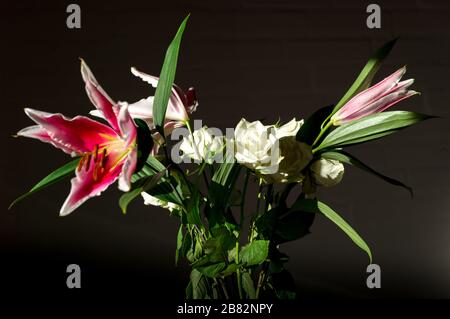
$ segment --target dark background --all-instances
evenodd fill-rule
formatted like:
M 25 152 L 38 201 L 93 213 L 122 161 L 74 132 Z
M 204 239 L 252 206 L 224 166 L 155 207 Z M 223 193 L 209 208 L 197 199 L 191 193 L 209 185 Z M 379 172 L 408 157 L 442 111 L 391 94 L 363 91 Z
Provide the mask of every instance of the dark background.
M 402 37 L 378 74 L 377 81 L 407 63 L 407 77 L 416 78 L 414 88 L 423 93 L 400 104 L 399 108 L 437 115 L 443 118 L 421 124 L 380 141 L 352 148 L 352 152 L 373 167 L 414 187 L 415 196 L 412 200 L 407 192 L 389 185 L 354 168 L 348 168 L 341 186 L 321 191 L 321 198 L 337 210 L 366 239 L 382 269 L 382 289 L 370 290 L 365 286 L 367 258 L 339 229 L 323 218 L 317 218 L 310 235 L 299 241 L 284 245 L 281 249 L 291 256 L 289 267 L 295 277 L 300 297 L 427 298 L 450 298 L 449 211 L 449 138 L 450 5 L 449 1 L 376 1 L 382 7 L 382 29 L 370 31 L 366 26 L 366 1 L 310 1 L 276 0 L 228 2 L 204 1 L 76 1 L 81 7 L 83 28 L 70 30 L 65 26 L 67 1 L 18 1 L 0 3 L 2 126 L 0 244 L 1 290 L 20 293 L 37 290 L 59 294 L 67 291 L 65 267 L 71 263 L 80 264 L 82 271 L 82 291 L 111 292 L 120 296 L 139 295 L 161 298 L 182 297 L 187 280 L 187 267 L 174 267 L 174 251 L 178 222 L 161 209 L 144 206 L 140 200 L 133 203 L 127 215 L 121 214 L 117 201 L 120 194 L 115 185 L 100 197 L 92 199 L 66 218 L 59 217 L 58 212 L 70 188 L 69 181 L 63 181 L 7 211 L 8 204 L 49 172 L 67 161 L 65 154 L 37 141 L 11 137 L 20 129 L 32 123 L 23 112 L 24 106 L 72 116 L 87 113 L 92 107 L 86 97 L 79 72 L 79 56 L 85 59 L 104 88 L 115 99 L 133 101 L 154 93 L 148 86 L 130 74 L 129 69 L 132 65 L 156 76 L 159 72 L 166 48 L 183 17 L 191 11 L 191 17 L 183 39 L 176 81 L 181 87 L 196 86 L 200 104 L 195 117 L 212 127 L 234 127 L 242 116 L 250 120 L 264 118 L 269 122 L 306 117 L 319 107 L 334 103 L 343 95 L 373 51 L 381 44 L 397 36 Z

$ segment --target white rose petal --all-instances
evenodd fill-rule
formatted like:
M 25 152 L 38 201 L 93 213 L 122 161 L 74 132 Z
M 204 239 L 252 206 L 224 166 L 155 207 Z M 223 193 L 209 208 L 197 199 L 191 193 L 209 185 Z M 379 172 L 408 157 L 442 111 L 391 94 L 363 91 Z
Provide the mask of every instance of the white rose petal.
M 277 128 L 275 128 L 276 132 L 276 137 L 279 139 L 290 136 L 296 136 L 296 135 L 300 128 L 303 124 L 303 120 L 298 121 L 294 118 L 289 122 L 282 126 Z

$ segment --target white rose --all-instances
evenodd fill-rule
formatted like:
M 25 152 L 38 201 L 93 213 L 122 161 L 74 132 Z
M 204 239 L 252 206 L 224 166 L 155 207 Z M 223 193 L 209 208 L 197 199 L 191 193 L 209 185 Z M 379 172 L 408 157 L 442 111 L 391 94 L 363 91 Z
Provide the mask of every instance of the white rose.
M 205 126 L 200 129 L 193 132 L 193 134 L 183 138 L 180 149 L 183 153 L 183 156 L 190 158 L 198 162 L 204 161 L 210 164 L 212 164 L 216 158 L 223 155 L 222 152 L 224 147 L 223 138 L 222 136 L 213 136 L 208 128 Z
M 279 142 L 280 152 L 282 159 L 279 164 L 279 168 L 277 172 L 264 178 L 268 182 L 289 183 L 294 182 L 301 182 L 304 178 L 302 171 L 312 159 L 312 150 L 310 146 L 304 143 L 297 141 L 294 136 L 288 136 L 281 138 Z
M 235 132 L 236 154 L 235 156 L 238 162 L 256 171 L 257 174 L 267 182 L 279 182 L 283 183 L 294 182 L 299 182 L 304 178 L 300 171 L 305 168 L 312 158 L 312 154 L 311 147 L 304 143 L 296 141 L 295 137 L 303 122 L 294 119 L 280 127 L 270 126 L 264 126 L 261 122 L 257 121 L 250 123 L 243 118 L 236 128 Z
M 282 158 L 279 154 L 279 144 L 273 127 L 265 126 L 259 121 L 249 122 L 242 118 L 235 129 L 234 137 L 235 151 L 235 157 L 237 161 L 245 166 L 262 174 L 272 174 L 278 171 L 278 165 Z
M 322 158 L 317 160 L 311 164 L 310 169 L 315 182 L 317 185 L 329 187 L 338 184 L 342 180 L 344 173 L 344 165 L 340 162 L 335 160 Z
M 181 210 L 180 206 L 174 203 L 164 201 L 157 198 L 145 192 L 142 192 L 141 195 L 143 197 L 145 206 L 146 205 L 151 205 L 161 207 L 165 209 L 168 209 L 172 214 L 172 212 Z

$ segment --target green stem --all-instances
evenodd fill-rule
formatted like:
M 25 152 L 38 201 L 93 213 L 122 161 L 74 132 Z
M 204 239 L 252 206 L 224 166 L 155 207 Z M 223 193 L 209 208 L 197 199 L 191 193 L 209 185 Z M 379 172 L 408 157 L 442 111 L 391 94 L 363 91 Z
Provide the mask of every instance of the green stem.
M 323 129 L 325 124 L 334 114 L 332 111 L 325 119 L 322 123 L 320 127 L 322 129 Z
M 240 209 L 240 227 L 242 231 L 245 216 L 244 215 L 244 208 L 246 196 L 247 188 L 250 175 L 250 172 L 247 168 L 246 172 L 244 184 L 241 198 Z
M 229 299 L 229 297 L 224 281 L 221 279 L 219 279 L 219 282 L 222 288 L 225 298 L 225 299 Z
M 262 192 L 263 186 L 260 180 L 259 185 L 259 187 L 257 195 L 256 212 L 257 217 L 259 215 L 260 207 L 260 202 L 261 204 L 260 197 Z
M 239 296 L 240 299 L 243 299 L 242 286 L 242 279 L 240 270 L 239 267 L 236 271 L 237 280 Z M 237 241 L 236 244 L 236 256 L 235 258 L 236 264 L 240 265 L 239 264 L 239 241 Z
M 319 142 L 323 135 L 324 134 L 325 134 L 328 129 L 334 124 L 330 121 L 331 122 L 328 122 L 324 128 L 322 128 L 319 134 L 312 145 L 313 146 Z
M 254 299 L 258 299 L 259 297 L 260 291 L 264 284 L 264 282 L 266 278 L 266 273 L 268 265 L 268 264 L 269 263 L 265 262 L 262 267 L 261 271 L 259 275 L 257 287 L 256 292 L 256 298 Z
M 273 204 L 273 192 L 274 188 L 273 184 L 270 184 L 267 190 L 265 198 L 265 206 L 264 213 L 268 211 L 269 207 L 269 205 Z
M 190 123 L 187 119 L 187 121 L 185 121 L 186 127 L 187 127 L 190 134 L 192 138 L 192 141 L 194 145 L 194 149 L 198 158 L 201 160 L 202 160 L 200 154 L 197 144 L 196 144 L 192 129 L 190 125 Z
M 205 184 L 207 188 L 208 190 L 209 188 L 209 184 L 208 179 L 206 173 L 206 172 L 204 169 L 202 173 L 204 180 Z

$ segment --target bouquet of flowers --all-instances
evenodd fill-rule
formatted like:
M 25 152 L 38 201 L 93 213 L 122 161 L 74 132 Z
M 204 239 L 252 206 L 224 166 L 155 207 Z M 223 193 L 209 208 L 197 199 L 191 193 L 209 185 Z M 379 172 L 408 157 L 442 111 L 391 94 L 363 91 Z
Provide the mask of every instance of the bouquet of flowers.
M 51 144 L 76 158 L 48 175 L 28 192 L 17 199 L 13 204 L 51 184 L 73 175 L 70 193 L 59 212 L 61 216 L 68 215 L 88 199 L 98 195 L 118 180 L 118 186 L 124 193 L 119 200 L 120 209 L 125 213 L 130 202 L 141 197 L 146 204 L 166 208 L 172 217 L 179 219 L 180 225 L 176 239 L 175 260 L 184 259 L 191 267 L 186 293 L 186 298 L 294 298 L 295 292 L 292 277 L 284 267 L 289 257 L 280 251 L 280 245 L 307 235 L 316 215 L 322 215 L 338 226 L 372 260 L 371 250 L 358 233 L 328 205 L 317 199 L 317 188 L 336 186 L 343 178 L 345 164 L 362 169 L 394 185 L 412 190 L 399 181 L 381 174 L 369 167 L 345 150 L 349 146 L 382 138 L 431 117 L 408 111 L 387 111 L 390 106 L 419 93 L 410 89 L 414 79 L 402 80 L 407 68 L 401 68 L 376 84 L 371 83 L 382 61 L 392 48 L 396 40 L 389 42 L 379 49 L 367 63 L 351 87 L 336 104 L 319 109 L 305 120 L 293 119 L 286 123 L 264 124 L 260 121 L 241 120 L 234 129 L 228 129 L 224 135 L 221 130 L 191 123 L 191 117 L 198 105 L 194 88 L 184 91 L 174 83 L 179 47 L 188 17 L 183 22 L 167 50 L 159 78 L 131 68 L 132 73 L 156 89 L 155 94 L 135 103 L 119 102 L 112 99 L 100 85 L 85 62 L 81 60 L 81 73 L 87 94 L 95 109 L 91 113 L 96 119 L 84 116 L 68 118 L 60 114 L 55 114 L 29 109 L 24 112 L 37 124 L 19 131 L 16 135 L 38 139 Z M 259 190 L 251 197 L 256 203 L 250 211 L 245 204 L 250 197 L 247 191 L 249 183 Z

